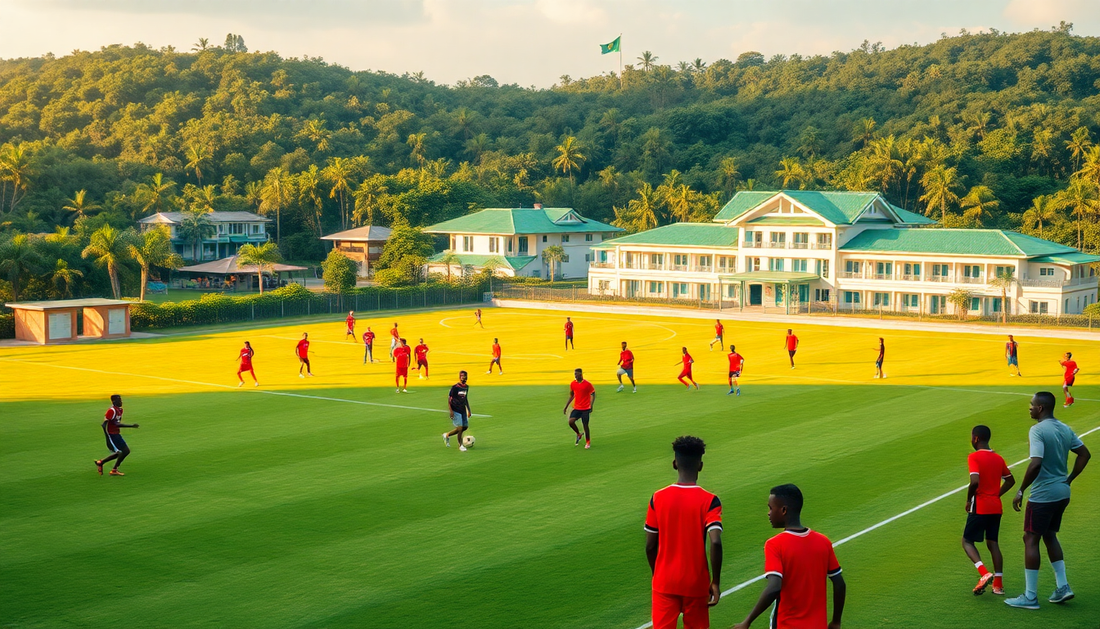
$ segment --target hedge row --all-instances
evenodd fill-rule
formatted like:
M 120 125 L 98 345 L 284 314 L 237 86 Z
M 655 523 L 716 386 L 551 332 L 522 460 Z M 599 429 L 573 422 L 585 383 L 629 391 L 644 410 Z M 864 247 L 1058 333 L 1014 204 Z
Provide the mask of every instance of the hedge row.
M 14 315 L 10 314 L 0 314 L 0 338 L 15 338 L 15 332 Z

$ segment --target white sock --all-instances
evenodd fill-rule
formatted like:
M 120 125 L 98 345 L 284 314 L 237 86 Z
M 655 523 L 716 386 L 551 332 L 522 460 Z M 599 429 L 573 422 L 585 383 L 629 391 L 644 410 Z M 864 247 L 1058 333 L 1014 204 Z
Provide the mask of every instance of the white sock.
M 979 561 L 974 563 L 975 568 L 980 570 L 980 568 L 984 565 L 982 561 Z
M 1052 562 L 1051 565 L 1054 571 L 1057 587 L 1061 588 L 1069 584 L 1066 575 L 1064 559 L 1056 562 Z
M 1037 599 L 1039 571 L 1035 570 L 1025 569 L 1025 596 L 1030 599 Z

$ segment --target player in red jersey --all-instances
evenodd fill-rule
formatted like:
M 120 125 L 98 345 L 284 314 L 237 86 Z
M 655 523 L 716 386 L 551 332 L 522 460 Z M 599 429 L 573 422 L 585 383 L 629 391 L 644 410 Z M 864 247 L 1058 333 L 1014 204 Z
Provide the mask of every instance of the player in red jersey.
M 483 330 L 484 328 L 482 321 L 482 312 L 480 308 L 475 310 L 475 326 L 480 326 Z
M 568 425 L 576 433 L 575 446 L 579 444 L 582 434 L 575 424 L 579 418 L 583 426 L 583 435 L 586 442 L 585 449 L 590 449 L 590 431 L 589 424 L 591 411 L 593 413 L 596 394 L 593 385 L 583 378 L 582 369 L 578 368 L 574 371 L 575 381 L 570 383 L 570 395 L 563 409 L 563 414 L 568 413 L 569 404 L 573 404 L 574 409 L 569 415 Z
M 1072 360 L 1072 353 L 1066 352 L 1064 356 L 1064 360 L 1058 362 L 1064 369 L 1064 376 L 1062 388 L 1065 396 L 1064 408 L 1074 405 L 1074 399 L 1070 390 L 1075 381 L 1075 377 L 1079 370 L 1077 363 Z
M 239 381 L 239 387 L 243 387 L 244 383 L 242 373 L 246 371 L 250 373 L 254 381 L 254 386 L 258 387 L 258 381 L 256 377 L 252 363 L 252 359 L 254 356 L 254 351 L 248 341 L 244 341 L 244 346 L 240 351 L 238 358 L 239 366 L 237 374 Z
M 788 352 L 791 369 L 795 369 L 794 356 L 798 348 L 799 340 L 797 336 L 793 334 L 792 329 L 788 329 L 785 339 L 785 347 Z
M 991 431 L 987 426 L 979 425 L 972 429 L 971 443 L 975 451 L 968 455 L 969 483 L 966 506 L 967 518 L 962 538 L 962 548 L 979 573 L 979 581 L 972 591 L 976 595 L 981 595 L 992 580 L 993 594 L 1004 595 L 1002 576 L 1003 560 L 998 541 L 1000 523 L 1003 511 L 1001 497 L 1016 483 L 1004 459 L 990 448 Z M 984 539 L 991 556 L 994 569 L 991 573 L 984 565 L 975 544 Z
M 772 488 L 768 503 L 768 517 L 772 527 L 785 529 L 781 533 L 768 540 L 765 545 L 765 571 L 766 585 L 758 601 L 744 621 L 735 625 L 735 629 L 747 629 L 753 621 L 775 603 L 771 627 L 777 629 L 839 629 L 845 601 L 846 587 L 832 544 L 826 536 L 802 526 L 800 520 L 803 498 L 800 489 L 791 483 Z M 827 579 L 833 583 L 833 611 L 831 621 L 827 621 L 826 584 Z
M 627 342 L 623 341 L 621 344 L 620 358 L 618 364 L 617 378 L 619 383 L 619 386 L 616 392 L 621 392 L 625 388 L 622 380 L 623 374 L 628 377 L 632 385 L 634 394 L 637 392 L 636 383 L 633 376 L 634 368 L 634 355 L 627 347 Z
M 498 367 L 500 375 L 503 375 L 503 371 L 501 361 L 501 357 L 502 351 L 497 338 L 494 338 L 492 349 L 492 358 L 486 375 L 491 375 L 494 363 Z
M 298 358 L 300 362 L 299 377 L 304 378 L 302 371 L 304 368 L 309 377 L 313 377 L 312 376 L 309 358 L 309 348 L 308 333 L 303 333 L 302 339 L 298 342 L 295 350 L 295 354 Z
M 693 380 L 692 371 L 693 360 L 686 347 L 682 347 L 682 358 L 681 356 L 682 369 L 677 379 L 689 389 L 694 385 L 696 390 L 699 390 L 699 385 Z M 684 379 L 686 378 L 691 384 L 689 385 Z
M 121 476 L 125 475 L 118 468 L 126 457 L 130 454 L 130 450 L 120 433 L 120 428 L 139 428 L 138 424 L 126 424 L 122 423 L 123 412 L 121 395 L 116 394 L 111 396 L 112 405 L 106 412 L 102 427 L 106 440 L 107 447 L 111 454 L 106 458 L 94 461 L 99 474 L 103 475 L 103 464 L 115 459 L 115 464 L 111 470 L 109 475 Z
M 394 350 L 394 360 L 396 368 L 395 381 L 398 393 L 403 392 L 407 392 L 407 383 L 409 366 L 412 350 L 407 344 L 406 339 L 399 337 L 399 344 Z M 401 382 L 403 377 L 404 383 Z
M 395 322 L 392 329 L 390 331 L 391 340 L 390 341 L 390 352 L 391 362 L 396 362 L 395 351 L 399 344 L 400 335 L 398 331 L 398 324 Z
M 884 341 L 883 337 L 878 337 L 878 346 L 875 348 L 878 353 L 875 364 L 875 379 L 883 379 L 887 376 L 884 375 L 883 367 L 885 351 Z
M 715 329 L 715 337 L 708 346 L 708 351 L 713 351 L 713 344 L 718 344 L 720 349 L 724 346 L 724 342 L 723 338 L 724 334 L 724 327 L 720 320 L 716 318 Z
M 368 361 L 372 363 L 376 361 L 373 358 L 373 343 L 376 336 L 368 325 L 362 337 L 365 347 L 365 351 L 363 363 L 366 364 Z
M 429 368 L 427 356 L 430 351 L 423 338 L 419 338 L 419 343 L 414 349 L 414 353 L 416 360 L 416 368 L 418 372 L 418 379 L 429 379 Z M 423 367 L 423 374 L 419 373 Z
M 565 345 L 566 351 L 572 347 L 574 350 L 573 342 L 574 326 L 569 316 L 564 326 L 565 336 Z
M 1008 341 L 1006 342 L 1005 355 L 1008 366 L 1016 369 L 1014 374 L 1010 373 L 1010 376 L 1022 376 L 1018 363 L 1018 343 L 1014 340 L 1013 335 L 1008 335 Z
M 356 340 L 356 336 L 354 328 L 356 320 L 354 316 L 354 311 L 350 311 L 346 319 L 346 330 L 345 339 L 350 336 L 353 342 Z
M 723 554 L 722 541 L 721 503 L 718 497 L 698 486 L 698 476 L 703 466 L 702 457 L 705 452 L 705 443 L 697 437 L 681 436 L 672 443 L 674 453 L 673 468 L 677 471 L 678 481 L 654 493 L 650 499 L 644 528 L 646 535 L 646 552 L 652 574 L 652 621 L 654 629 L 676 629 L 678 617 L 683 615 L 683 629 L 705 629 L 709 627 L 709 607 L 717 604 L 721 595 L 720 580 Z M 708 572 L 707 547 L 709 545 L 710 567 Z
M 740 395 L 738 379 L 741 375 L 744 363 L 744 357 L 737 353 L 734 345 L 729 346 L 730 352 L 728 355 L 729 365 L 728 381 L 730 389 L 727 395 L 735 394 L 736 396 Z

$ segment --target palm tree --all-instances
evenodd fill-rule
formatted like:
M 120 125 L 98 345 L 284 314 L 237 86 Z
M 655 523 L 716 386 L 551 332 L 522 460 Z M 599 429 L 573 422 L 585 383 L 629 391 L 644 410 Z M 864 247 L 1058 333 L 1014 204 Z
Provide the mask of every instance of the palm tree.
M 681 184 L 667 193 L 666 200 L 670 212 L 670 216 L 681 222 L 689 222 L 692 214 L 692 203 L 695 192 L 686 184 Z
M 49 277 L 50 283 L 52 287 L 52 295 L 60 299 L 67 299 L 73 296 L 73 287 L 83 276 L 83 272 L 77 269 L 72 269 L 64 259 L 58 259 Z
M 1071 156 L 1074 161 L 1074 171 L 1079 170 L 1080 161 L 1081 157 L 1085 154 L 1092 145 L 1089 130 L 1083 126 L 1076 129 L 1071 135 L 1070 140 L 1066 141 L 1066 148 L 1071 152 Z
M 426 160 L 426 142 L 427 134 L 424 132 L 409 134 L 406 143 L 410 148 L 410 157 L 414 159 L 418 165 L 422 165 Z
M 1100 146 L 1093 145 L 1087 152 L 1084 158 L 1084 162 L 1075 175 L 1088 181 L 1096 188 L 1100 190 Z
M 1037 224 L 1038 228 L 1038 236 L 1043 239 L 1043 229 L 1044 221 L 1049 222 L 1056 217 L 1059 209 L 1059 200 L 1051 195 L 1041 195 L 1034 198 L 1032 206 L 1024 212 L 1022 217 L 1023 223 L 1028 229 Z
M 955 307 L 956 314 L 960 319 L 965 320 L 970 309 L 973 298 L 973 292 L 964 288 L 956 288 L 949 293 L 946 300 Z
M 199 212 L 205 214 L 214 212 L 218 196 L 215 185 L 207 185 L 197 189 L 191 188 L 193 192 L 191 196 L 191 207 L 193 211 Z
M 98 205 L 91 203 L 86 200 L 86 190 L 82 189 L 75 193 L 73 198 L 68 200 L 62 209 L 72 213 L 74 223 L 78 220 L 86 217 L 87 215 L 100 209 Z
M 876 126 L 876 122 L 873 117 L 868 117 L 860 120 L 856 127 L 856 131 L 854 135 L 853 140 L 861 143 L 863 147 L 867 147 L 875 137 L 874 131 Z
M 169 230 L 164 225 L 147 230 L 141 234 L 129 244 L 128 251 L 131 258 L 138 263 L 141 271 L 141 282 L 139 300 L 144 301 L 150 270 L 154 267 L 177 269 L 183 265 L 182 257 L 173 250 Z
M 25 196 L 29 185 L 30 155 L 22 143 L 17 145 L 8 143 L 0 146 L 0 212 L 6 211 L 11 212 Z M 8 196 L 9 183 L 11 192 Z
M 200 52 L 208 50 L 210 47 L 208 38 L 199 38 L 197 42 L 192 46 L 191 50 L 193 51 Z
M 941 223 L 946 224 L 946 214 L 947 206 L 958 202 L 958 197 L 953 190 L 959 185 L 956 167 L 947 168 L 944 164 L 939 164 L 925 173 L 920 181 L 926 192 L 919 199 L 926 204 L 926 215 L 932 215 L 937 208 L 941 213 Z
M 151 208 L 157 213 L 161 213 L 163 202 L 165 197 L 171 194 L 172 188 L 176 185 L 170 180 L 165 180 L 162 173 L 158 173 L 154 174 L 149 184 L 142 184 L 139 186 L 146 201 L 143 207 L 143 213 L 148 212 Z
M 201 168 L 210 161 L 210 155 L 208 149 L 204 146 L 197 147 L 193 144 L 188 146 L 187 157 L 188 160 L 185 167 L 188 170 L 194 170 L 199 185 L 202 186 L 202 175 Z
M 977 227 L 983 227 L 985 219 L 992 218 L 992 211 L 999 207 L 999 202 L 995 197 L 993 192 L 988 186 L 979 185 L 971 188 L 967 195 L 960 200 L 960 208 L 964 210 L 964 217 L 973 221 Z
M 385 179 L 379 176 L 374 176 L 360 183 L 353 194 L 355 201 L 354 205 L 353 224 L 358 225 L 373 225 L 376 211 L 380 209 L 380 201 L 388 192 L 388 188 L 384 183 Z
M 316 228 L 319 238 L 322 234 L 323 200 L 320 193 L 321 179 L 320 172 L 315 164 L 311 164 L 306 171 L 299 173 L 296 178 L 296 186 L 298 193 L 298 201 L 303 210 L 313 206 L 307 215 L 307 222 Z
M 800 145 L 798 150 L 806 157 L 813 160 L 822 149 L 822 142 L 820 138 L 818 128 L 811 126 L 807 126 L 803 130 L 800 136 Z
M 330 185 L 329 198 L 338 198 L 340 210 L 342 228 L 346 230 L 349 217 L 347 209 L 347 196 L 352 190 L 351 178 L 353 174 L 353 165 L 350 159 L 336 157 L 329 160 L 328 164 L 320 173 Z
M 1011 269 L 1007 272 L 1003 271 L 989 280 L 988 284 L 995 289 L 1000 290 L 1002 295 L 1002 323 L 1007 323 L 1007 316 L 1009 308 L 1008 292 L 1016 283 L 1016 279 Z
M 879 188 L 881 192 L 886 193 L 891 183 L 897 180 L 904 168 L 904 164 L 899 158 L 895 136 L 891 135 L 876 139 L 871 142 L 872 154 L 871 163 L 876 177 L 879 181 Z
M 556 265 L 563 260 L 565 253 L 564 248 L 559 245 L 552 245 L 543 250 L 542 255 L 542 261 L 550 266 L 550 281 L 556 280 Z
M 695 73 L 701 73 L 705 71 L 708 65 L 700 58 L 696 58 L 692 63 L 692 68 Z
M 581 152 L 581 146 L 574 136 L 567 136 L 562 143 L 557 147 L 558 155 L 552 162 L 552 166 L 556 169 L 569 176 L 571 192 L 572 197 L 574 181 L 573 178 L 573 171 L 578 170 L 585 160 L 585 156 Z
M 447 283 L 451 282 L 451 266 L 460 263 L 460 258 L 453 250 L 449 249 L 443 252 L 437 262 L 446 266 L 446 273 Z
M 268 241 L 258 246 L 250 243 L 244 245 L 237 251 L 237 266 L 255 266 L 259 283 L 259 292 L 263 293 L 263 274 L 265 270 L 273 272 L 274 265 L 282 259 L 276 243 Z
M 120 272 L 126 259 L 129 257 L 130 233 L 117 230 L 108 224 L 92 233 L 89 244 L 82 252 L 82 258 L 94 258 L 97 265 L 106 268 L 110 281 L 113 295 L 115 299 L 121 299 Z
M 490 256 L 482 265 L 483 272 L 488 273 L 489 283 L 489 292 L 492 293 L 492 279 L 498 270 L 504 268 L 509 268 L 507 263 L 501 256 Z
M 649 183 L 643 183 L 638 190 L 638 198 L 629 200 L 626 208 L 613 208 L 616 217 L 612 224 L 625 229 L 633 233 L 653 228 L 658 225 L 657 208 L 660 202 L 659 195 Z
M 799 189 L 804 188 L 804 183 L 805 173 L 798 159 L 794 157 L 784 157 L 780 162 L 780 168 L 774 173 L 781 181 L 781 185 L 784 189 L 789 188 L 791 183 L 799 183 Z
M 479 166 L 482 164 L 484 154 L 489 150 L 490 140 L 487 134 L 480 133 L 465 141 L 465 152 L 471 155 Z
M 694 70 L 692 65 L 686 61 L 680 61 L 677 65 L 677 70 L 682 74 L 691 74 Z
M 41 257 L 35 244 L 26 234 L 17 234 L 0 247 L 0 272 L 4 273 L 11 284 L 13 301 L 19 301 L 23 277 L 38 272 L 41 264 Z
M 461 107 L 453 113 L 455 122 L 463 134 L 464 138 L 468 140 L 472 137 L 472 123 L 474 115 L 471 111 L 464 107 Z
M 740 175 L 738 162 L 735 157 L 730 156 L 722 159 L 719 166 L 719 184 L 731 197 L 736 187 L 736 185 Z
M 245 197 L 250 207 L 255 208 L 258 212 L 263 199 L 263 183 L 260 181 L 251 181 L 245 184 Z
M 326 121 L 323 119 L 310 119 L 306 123 L 301 133 L 316 145 L 316 150 L 321 153 L 328 152 L 331 146 L 330 139 L 332 134 L 326 127 Z
M 640 63 L 641 61 L 642 71 L 648 72 L 653 69 L 658 59 L 658 57 L 649 51 L 644 51 L 641 56 L 637 58 Z
M 277 235 L 276 242 L 281 242 L 281 210 L 286 208 L 294 197 L 294 187 L 290 175 L 284 167 L 275 167 L 265 176 L 261 196 L 261 202 L 259 208 L 261 214 L 267 215 L 273 212 L 276 216 Z
M 178 229 L 179 237 L 187 243 L 191 245 L 192 259 L 197 261 L 201 260 L 201 246 L 202 241 L 213 236 L 216 232 L 216 228 L 205 213 L 189 209 L 184 213 Z
M 1088 182 L 1078 177 L 1072 177 L 1067 188 L 1057 193 L 1060 207 L 1069 209 L 1075 220 L 1077 231 L 1077 248 L 1082 249 L 1082 220 L 1100 211 L 1100 202 L 1097 198 L 1095 187 Z

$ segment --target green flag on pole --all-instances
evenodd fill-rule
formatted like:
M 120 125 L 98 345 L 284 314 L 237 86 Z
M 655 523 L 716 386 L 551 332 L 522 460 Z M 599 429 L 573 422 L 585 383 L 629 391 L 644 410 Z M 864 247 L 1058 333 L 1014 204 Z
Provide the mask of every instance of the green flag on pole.
M 621 36 L 616 38 L 616 39 L 609 43 L 600 45 L 601 50 L 601 54 L 606 54 L 620 51 L 620 44 Z

